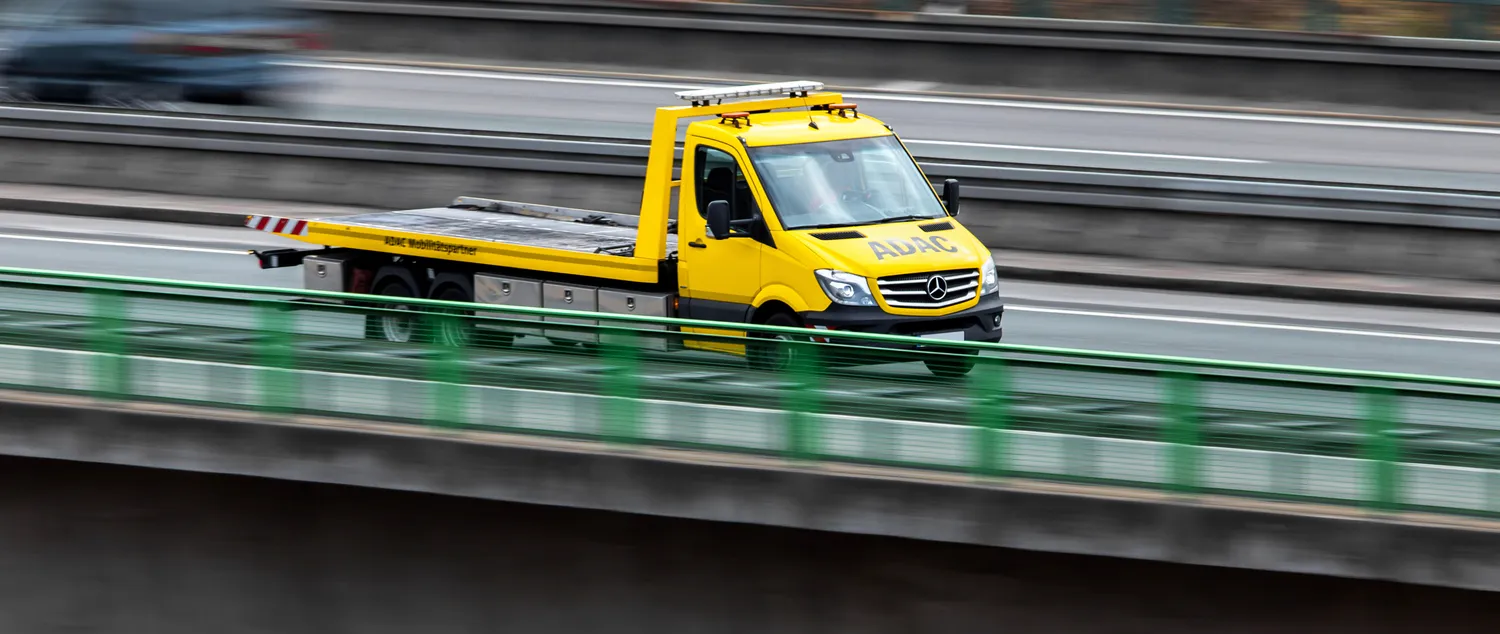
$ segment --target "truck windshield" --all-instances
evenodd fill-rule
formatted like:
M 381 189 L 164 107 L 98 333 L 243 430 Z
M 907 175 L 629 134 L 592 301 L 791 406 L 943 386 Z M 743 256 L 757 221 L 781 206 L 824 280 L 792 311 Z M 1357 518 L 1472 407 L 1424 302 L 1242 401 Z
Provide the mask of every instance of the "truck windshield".
M 935 193 L 894 136 L 751 148 L 750 155 L 782 226 L 788 230 L 851 226 L 946 217 L 946 213 Z

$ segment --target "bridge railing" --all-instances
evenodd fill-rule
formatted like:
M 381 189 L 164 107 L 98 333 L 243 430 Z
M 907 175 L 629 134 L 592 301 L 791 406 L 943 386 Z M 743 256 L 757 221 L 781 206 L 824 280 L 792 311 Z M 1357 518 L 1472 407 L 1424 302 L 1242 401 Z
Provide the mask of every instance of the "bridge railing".
M 174 402 L 290 414 L 308 414 L 779 456 L 792 460 L 862 463 L 971 474 L 975 478 L 1030 478 L 1350 505 L 1484 515 L 1500 511 L 1500 383 L 1488 381 L 793 329 L 519 308 L 341 294 L 0 268 L 0 385 L 10 389 L 83 394 L 114 400 Z

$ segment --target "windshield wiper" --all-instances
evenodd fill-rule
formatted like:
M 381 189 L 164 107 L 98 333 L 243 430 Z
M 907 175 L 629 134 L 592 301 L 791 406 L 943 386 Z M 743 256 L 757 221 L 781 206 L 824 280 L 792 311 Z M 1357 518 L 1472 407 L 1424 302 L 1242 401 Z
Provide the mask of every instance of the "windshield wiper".
M 870 222 L 862 221 L 855 222 L 833 223 L 803 226 L 797 227 L 793 230 L 812 230 L 838 228 L 843 228 L 859 226 L 871 224 Z
M 905 216 L 900 216 L 880 219 L 876 224 L 884 224 L 920 220 L 934 220 L 938 218 L 922 215 L 907 215 Z

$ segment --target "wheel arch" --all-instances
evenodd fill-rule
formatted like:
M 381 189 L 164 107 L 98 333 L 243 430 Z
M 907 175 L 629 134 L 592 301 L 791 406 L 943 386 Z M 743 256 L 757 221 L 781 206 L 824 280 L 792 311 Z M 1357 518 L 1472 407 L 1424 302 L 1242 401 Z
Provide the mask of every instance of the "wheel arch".
M 771 316 L 780 313 L 788 314 L 800 324 L 802 320 L 798 312 L 786 303 L 779 300 L 769 300 L 756 307 L 752 313 L 750 323 L 755 324 L 763 324 L 767 322 Z
M 770 308 L 777 307 L 791 313 L 800 319 L 800 315 L 813 309 L 795 290 L 783 285 L 777 284 L 764 287 L 757 296 L 754 302 L 755 308 L 752 312 L 752 321 L 760 324 L 759 320 L 769 316 L 772 312 L 763 312 Z

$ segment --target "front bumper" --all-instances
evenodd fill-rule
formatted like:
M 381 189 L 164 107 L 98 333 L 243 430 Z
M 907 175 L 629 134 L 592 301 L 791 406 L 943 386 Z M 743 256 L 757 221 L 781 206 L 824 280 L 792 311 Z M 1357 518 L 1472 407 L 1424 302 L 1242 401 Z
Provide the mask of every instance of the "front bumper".
M 915 336 L 933 333 L 962 332 L 966 341 L 996 342 L 1001 341 L 1004 303 L 999 294 L 992 294 L 981 299 L 976 306 L 957 313 L 936 317 L 921 317 L 889 314 L 878 307 L 859 307 L 835 305 L 824 311 L 814 311 L 800 314 L 806 326 L 827 330 Z M 880 344 L 874 347 L 901 349 L 918 349 L 926 346 L 914 345 Z M 871 345 L 862 341 L 861 345 Z

